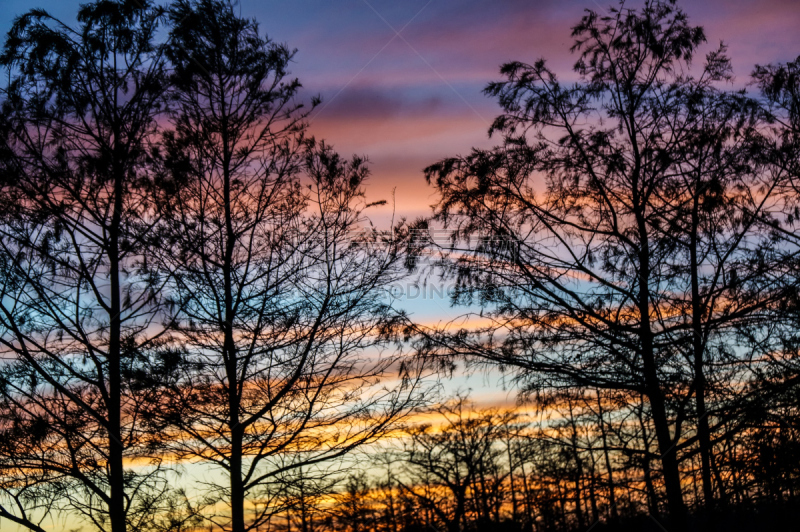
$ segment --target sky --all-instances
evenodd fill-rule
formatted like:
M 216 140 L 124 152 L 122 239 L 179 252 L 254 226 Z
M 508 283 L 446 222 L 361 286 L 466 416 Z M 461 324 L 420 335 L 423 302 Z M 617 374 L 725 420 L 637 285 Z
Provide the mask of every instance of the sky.
M 379 223 L 387 224 L 391 213 L 411 219 L 430 214 L 430 206 L 435 200 L 433 189 L 426 184 L 421 170 L 443 158 L 469 152 L 472 147 L 490 147 L 495 141 L 487 136 L 488 127 L 500 108 L 481 92 L 488 82 L 499 79 L 499 65 L 515 59 L 531 63 L 543 57 L 563 80 L 573 79 L 570 30 L 588 8 L 603 14 L 611 3 L 599 0 L 240 0 L 241 15 L 255 18 L 270 38 L 297 50 L 290 73 L 302 82 L 304 99 L 320 94 L 323 102 L 311 116 L 311 133 L 331 144 L 341 153 L 368 156 L 373 174 L 367 188 L 368 201 L 385 199 L 389 203 L 374 214 Z M 705 27 L 709 51 L 722 41 L 729 45 L 737 86 L 744 86 L 754 65 L 791 60 L 800 55 L 800 0 L 711 0 L 679 3 L 690 17 L 690 23 Z M 65 20 L 73 20 L 79 0 L 0 0 L 0 32 L 5 33 L 15 16 L 38 6 Z M 462 311 L 450 307 L 445 297 L 418 297 L 411 304 L 418 318 L 427 322 L 450 321 Z M 507 392 L 499 388 L 486 394 L 496 399 Z M 639 7 L 643 1 L 627 1 L 626 7 Z M 485 388 L 486 380 L 476 385 Z
M 241 14 L 255 18 L 270 38 L 298 50 L 290 73 L 303 83 L 306 98 L 319 94 L 324 101 L 312 116 L 311 131 L 341 152 L 368 156 L 372 163 L 372 176 L 368 191 L 369 200 L 386 199 L 390 204 L 383 209 L 410 218 L 429 214 L 434 195 L 423 179 L 422 169 L 442 158 L 468 152 L 471 147 L 487 147 L 494 142 L 486 137 L 489 124 L 500 109 L 480 92 L 489 81 L 499 79 L 498 66 L 513 59 L 530 63 L 542 57 L 565 79 L 569 79 L 575 58 L 570 52 L 570 29 L 588 8 L 603 13 L 611 3 L 599 0 L 240 0 Z M 800 54 L 800 0 L 710 0 L 701 2 L 680 2 L 692 23 L 705 26 L 709 49 L 721 40 L 728 44 L 738 84 L 745 84 L 754 64 L 791 60 Z M 6 32 L 14 17 L 33 7 L 41 7 L 68 21 L 74 16 L 79 0 L 0 0 L 0 32 Z M 641 0 L 626 2 L 629 7 L 640 6 Z
M 501 0 L 403 0 L 269 1 L 241 0 L 242 13 L 256 18 L 272 38 L 298 49 L 294 71 L 309 92 L 322 94 L 323 104 L 312 120 L 312 132 L 328 140 L 341 152 L 367 155 L 372 162 L 373 178 L 368 192 L 373 199 L 387 199 L 397 212 L 410 218 L 427 215 L 435 198 L 421 171 L 441 158 L 467 152 L 474 146 L 487 147 L 493 143 L 486 132 L 499 107 L 481 92 L 488 82 L 499 79 L 499 65 L 512 59 L 531 63 L 542 57 L 565 79 L 572 77 L 571 28 L 588 8 L 602 12 L 610 5 L 603 0 Z M 791 60 L 800 54 L 800 0 L 737 1 L 682 2 L 693 23 L 705 26 L 710 48 L 722 40 L 728 44 L 738 82 L 746 82 L 754 64 Z M 633 7 L 642 2 L 628 2 Z

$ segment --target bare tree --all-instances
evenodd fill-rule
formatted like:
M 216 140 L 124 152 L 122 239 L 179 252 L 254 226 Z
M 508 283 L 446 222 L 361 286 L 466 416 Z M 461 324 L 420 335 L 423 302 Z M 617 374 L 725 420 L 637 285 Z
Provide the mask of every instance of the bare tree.
M 646 397 L 655 433 L 670 515 L 676 524 L 684 522 L 686 510 L 681 489 L 680 454 L 699 441 L 707 503 L 712 500 L 708 364 L 718 358 L 735 359 L 737 354 L 723 352 L 739 323 L 754 323 L 782 296 L 773 276 L 778 258 L 758 261 L 769 241 L 761 222 L 770 217 L 776 180 L 768 173 L 758 173 L 750 147 L 757 142 L 757 106 L 743 95 L 723 92 L 716 87 L 730 77 L 724 46 L 708 55 L 698 77 L 690 76 L 690 60 L 705 37 L 671 1 L 647 1 L 642 9 L 614 8 L 604 17 L 590 10 L 574 28 L 577 83 L 564 85 L 542 59 L 531 65 L 514 61 L 501 67 L 506 80 L 488 85 L 486 94 L 497 97 L 504 113 L 496 119 L 490 131 L 502 133 L 503 145 L 491 150 L 474 150 L 469 156 L 447 159 L 425 170 L 440 194 L 434 219 L 454 229 L 453 248 L 442 263 L 445 273 L 457 277 L 456 303 L 479 303 L 492 325 L 459 333 L 420 331 L 422 354 L 471 357 L 517 369 L 529 393 L 562 387 L 586 387 L 614 390 Z M 693 397 L 698 438 L 685 437 Z
M 350 532 L 367 532 L 374 529 L 374 524 L 378 518 L 372 495 L 373 484 L 363 471 L 348 475 L 345 479 L 343 487 L 337 495 L 332 511 L 336 524 L 335 529 Z
M 500 490 L 507 476 L 507 471 L 500 471 L 504 451 L 498 443 L 503 435 L 503 431 L 513 422 L 513 415 L 494 411 L 473 411 L 473 405 L 465 397 L 459 397 L 450 403 L 445 403 L 437 409 L 443 423 L 441 427 L 428 424 L 409 427 L 401 449 L 392 454 L 393 461 L 402 465 L 394 474 L 394 478 L 403 491 L 414 497 L 422 507 L 433 513 L 438 521 L 450 532 L 464 531 L 469 511 L 474 517 L 470 520 L 482 525 L 499 520 L 497 503 L 501 500 Z
M 338 457 L 360 445 L 377 440 L 420 401 L 416 368 L 397 359 L 388 343 L 404 318 L 388 296 L 387 285 L 405 275 L 401 259 L 402 227 L 388 237 L 372 229 L 366 220 L 363 186 L 368 174 L 364 159 L 344 160 L 326 145 L 304 137 L 306 111 L 295 101 L 300 84 L 286 73 L 293 52 L 262 37 L 255 22 L 238 17 L 230 1 L 176 1 L 169 14 L 173 27 L 167 53 L 174 66 L 172 123 L 175 131 L 166 138 L 165 180 L 175 188 L 165 232 L 171 239 L 161 260 L 166 270 L 176 272 L 172 288 L 176 305 L 182 309 L 177 329 L 185 351 L 179 371 L 170 376 L 167 410 L 157 403 L 171 451 L 183 458 L 202 459 L 226 471 L 229 485 L 208 487 L 230 506 L 230 515 L 211 517 L 220 527 L 237 532 L 254 529 L 270 518 L 273 506 L 260 504 L 288 472 Z M 244 513 L 250 502 L 262 509 L 250 519 Z
M 72 508 L 100 529 L 117 532 L 148 527 L 168 487 L 147 439 L 147 424 L 140 415 L 150 389 L 149 375 L 163 366 L 162 348 L 169 337 L 161 319 L 165 276 L 151 268 L 148 231 L 157 222 L 156 209 L 160 196 L 149 156 L 158 114 L 163 110 L 165 68 L 160 49 L 152 43 L 164 11 L 145 1 L 98 1 L 82 5 L 74 28 L 38 9 L 17 18 L 6 39 L 0 63 L 9 69 L 11 79 L 3 92 L 2 192 L 5 210 L 0 228 L 3 266 L 0 311 L 0 344 L 5 360 L 0 378 L 0 475 L 4 492 L 19 502 L 20 514 L 3 509 L 5 517 L 38 531 L 33 515 L 22 513 L 26 501 L 41 509 Z M 153 459 L 148 467 L 135 470 L 125 465 L 131 459 Z

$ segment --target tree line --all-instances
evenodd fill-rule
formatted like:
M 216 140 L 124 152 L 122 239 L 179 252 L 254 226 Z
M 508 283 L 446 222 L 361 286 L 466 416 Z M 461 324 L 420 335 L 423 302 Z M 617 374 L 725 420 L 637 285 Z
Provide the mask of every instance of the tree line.
M 370 171 L 364 157 L 344 157 L 308 133 L 308 118 L 321 100 L 302 101 L 299 81 L 288 72 L 295 51 L 271 41 L 228 0 L 176 0 L 164 6 L 133 0 L 98 0 L 81 6 L 73 26 L 36 9 L 17 18 L 5 40 L 0 62 L 8 71 L 0 112 L 0 351 L 0 521 L 41 532 L 48 521 L 68 514 L 99 530 L 353 530 L 572 530 L 658 527 L 711 529 L 739 515 L 782 517 L 798 500 L 798 245 L 800 154 L 800 61 L 755 67 L 745 88 L 737 88 L 724 44 L 693 63 L 707 39 L 672 0 L 650 0 L 637 10 L 621 5 L 601 15 L 589 9 L 573 30 L 574 81 L 562 82 L 545 61 L 507 63 L 485 90 L 502 108 L 489 131 L 497 146 L 442 160 L 424 170 L 438 197 L 431 218 L 377 231 L 369 221 L 364 189 Z M 524 403 L 540 414 L 536 419 L 514 411 L 476 409 L 463 397 L 431 407 L 430 372 L 445 373 L 457 363 L 508 371 Z M 386 287 L 411 280 L 455 280 L 451 303 L 475 318 L 462 328 L 416 324 Z M 181 464 L 201 464 L 218 476 L 187 488 L 179 478 Z M 361 473 L 344 475 L 340 464 L 360 448 Z M 434 424 L 410 423 L 409 416 L 430 407 L 438 417 Z M 450 232 L 447 246 L 426 235 L 439 227 Z

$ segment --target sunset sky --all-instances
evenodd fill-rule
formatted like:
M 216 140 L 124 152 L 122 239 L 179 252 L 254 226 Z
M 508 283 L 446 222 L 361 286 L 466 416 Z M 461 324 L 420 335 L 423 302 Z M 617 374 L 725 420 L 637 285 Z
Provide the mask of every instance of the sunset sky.
M 322 94 L 323 106 L 315 115 L 311 131 L 333 143 L 340 151 L 368 155 L 373 163 L 373 180 L 369 190 L 372 197 L 390 199 L 394 186 L 397 212 L 410 217 L 428 214 L 433 197 L 422 176 L 422 169 L 440 158 L 466 152 L 473 146 L 488 146 L 487 129 L 499 108 L 480 92 L 488 82 L 497 79 L 500 64 L 512 60 L 531 62 L 543 57 L 566 79 L 570 79 L 572 63 L 570 29 L 588 8 L 601 11 L 609 5 L 602 0 L 523 1 L 519 0 L 415 0 L 270 1 L 242 0 L 242 13 L 256 17 L 273 38 L 298 49 L 294 71 L 309 92 Z M 728 43 L 738 83 L 745 84 L 754 64 L 791 60 L 800 54 L 800 2 L 789 0 L 744 1 L 740 0 L 719 0 L 704 2 L 681 2 L 692 22 L 705 26 L 710 49 L 721 40 Z M 625 5 L 635 7 L 643 2 L 630 2 Z
M 610 5 L 604 0 L 506 0 L 502 1 L 480 0 L 240 0 L 241 14 L 256 18 L 268 36 L 298 50 L 292 72 L 304 84 L 306 97 L 319 93 L 324 101 L 312 119 L 311 131 L 344 153 L 367 155 L 372 162 L 373 177 L 368 190 L 370 199 L 390 199 L 394 188 L 396 213 L 412 218 L 427 214 L 434 197 L 422 178 L 422 168 L 443 157 L 467 152 L 472 146 L 488 146 L 487 128 L 499 108 L 480 92 L 489 81 L 498 79 L 499 64 L 512 60 L 531 62 L 543 57 L 566 79 L 571 78 L 570 29 L 588 8 L 601 12 Z M 729 44 L 738 85 L 745 85 L 754 64 L 791 60 L 800 54 L 800 3 L 796 0 L 713 0 L 700 2 L 679 2 L 690 16 L 690 21 L 705 27 L 710 49 L 721 40 Z M 38 6 L 65 20 L 71 20 L 80 2 L 73 0 L 1 0 L 0 31 L 6 32 L 14 16 Z M 625 5 L 638 8 L 642 1 L 630 1 Z
M 565 81 L 573 78 L 570 29 L 588 8 L 603 13 L 609 4 L 603 0 L 564 0 L 560 1 L 486 0 L 240 0 L 241 14 L 255 18 L 271 38 L 298 50 L 291 73 L 303 82 L 305 99 L 319 93 L 324 101 L 311 117 L 311 131 L 343 153 L 365 155 L 372 161 L 372 177 L 367 190 L 369 200 L 386 199 L 390 205 L 375 213 L 379 224 L 385 224 L 393 207 L 396 215 L 411 218 L 427 215 L 434 200 L 433 190 L 425 184 L 421 169 L 441 158 L 467 152 L 474 146 L 488 146 L 487 130 L 499 107 L 480 92 L 488 82 L 497 79 L 500 64 L 514 59 L 530 63 L 544 56 Z M 800 54 L 800 4 L 797 0 L 715 0 L 700 2 L 680 2 L 694 24 L 705 26 L 708 43 L 704 50 L 710 50 L 721 40 L 728 44 L 738 86 L 745 87 L 754 64 L 792 60 Z M 66 21 L 72 21 L 79 2 L 74 0 L 1 0 L 0 29 L 5 34 L 14 17 L 33 7 L 41 7 Z M 420 320 L 449 321 L 461 313 L 441 299 L 414 302 Z M 643 2 L 630 1 L 625 5 L 638 8 Z

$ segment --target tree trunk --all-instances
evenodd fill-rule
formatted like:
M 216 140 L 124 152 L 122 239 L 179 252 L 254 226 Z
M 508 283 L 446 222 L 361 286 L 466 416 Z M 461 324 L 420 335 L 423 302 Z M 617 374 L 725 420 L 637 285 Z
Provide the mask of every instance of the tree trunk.
M 652 387 L 648 387 L 648 398 L 650 403 L 658 447 L 661 454 L 661 463 L 669 513 L 672 524 L 680 529 L 685 524 L 686 512 L 683 500 L 678 463 L 666 413 L 663 397 L 660 388 L 656 390 Z
M 692 321 L 693 353 L 698 439 L 701 461 L 701 472 L 704 502 L 707 509 L 713 508 L 714 502 L 711 467 L 711 455 L 710 432 L 705 400 L 706 388 L 706 383 L 704 371 L 703 312 L 699 287 L 698 259 L 697 255 L 699 216 L 699 189 L 694 195 L 692 214 L 690 244 L 690 266 L 692 301 Z
M 527 526 L 522 529 L 528 531 L 533 531 L 533 513 L 531 509 L 532 506 L 531 493 L 529 486 L 526 472 L 524 466 L 524 460 L 521 459 L 520 465 L 521 471 L 521 475 L 523 486 L 523 500 L 525 516 Z
M 452 520 L 448 525 L 448 532 L 461 532 L 461 522 L 464 516 L 466 508 L 466 484 L 463 488 L 455 493 L 456 499 L 456 506 Z
M 509 436 L 507 440 L 507 449 L 509 468 L 509 487 L 511 496 L 512 510 L 512 520 L 514 523 L 518 523 L 518 509 L 514 481 L 514 465 L 511 448 L 511 437 Z
M 578 437 L 573 408 L 572 401 L 569 399 L 569 419 L 571 430 L 571 444 L 573 456 L 575 463 L 574 500 L 575 510 L 579 528 L 585 528 L 585 520 L 582 505 L 582 495 L 581 482 L 583 475 L 583 464 L 578 449 Z
M 686 512 L 681 489 L 679 468 L 664 399 L 657 370 L 650 317 L 650 256 L 648 242 L 647 225 L 643 218 L 643 212 L 637 215 L 638 220 L 640 241 L 639 264 L 639 295 L 638 308 L 640 315 L 639 339 L 641 347 L 645 393 L 649 401 L 659 450 L 670 518 L 674 526 L 682 529 L 685 522 Z
M 223 204 L 225 220 L 224 258 L 222 266 L 223 272 L 224 309 L 223 340 L 223 358 L 225 363 L 228 391 L 229 424 L 231 432 L 230 467 L 231 509 L 231 532 L 245 532 L 244 506 L 245 502 L 245 492 L 242 478 L 244 429 L 241 425 L 240 414 L 240 402 L 237 354 L 233 330 L 234 315 L 233 260 L 236 238 L 233 226 L 231 178 L 230 168 L 232 152 L 228 136 L 228 124 L 225 106 L 225 97 L 222 93 L 221 100 L 222 108 L 221 112 L 223 153 L 222 167 L 223 175 Z
M 596 394 L 598 406 L 599 426 L 601 433 L 605 465 L 607 470 L 608 497 L 611 515 L 611 519 L 615 522 L 619 519 L 613 474 L 613 470 L 611 464 L 608 446 L 607 437 L 603 415 L 603 409 L 599 389 Z
M 300 506 L 301 528 L 301 532 L 309 532 L 308 514 L 307 509 L 305 496 L 304 483 L 301 477 L 300 486 Z
M 591 460 L 590 465 L 589 492 L 589 500 L 593 523 L 599 521 L 599 514 L 597 502 L 596 489 L 597 480 L 596 469 L 596 462 L 594 456 L 593 450 L 590 450 L 590 456 Z
M 230 469 L 230 480 L 231 528 L 231 532 L 245 532 L 244 510 L 245 496 L 244 486 L 242 478 L 242 431 L 233 426 L 231 436 Z
M 639 412 L 639 419 L 642 431 L 642 437 L 644 444 L 644 454 L 642 462 L 642 467 L 648 504 L 648 511 L 654 515 L 658 515 L 658 507 L 656 494 L 651 471 L 651 467 L 650 448 L 648 440 L 648 435 L 644 420 L 643 412 Z
M 124 173 L 119 161 L 119 148 L 115 146 L 114 179 L 114 200 L 111 224 L 109 230 L 109 246 L 110 310 L 108 367 L 108 405 L 109 485 L 110 491 L 109 518 L 112 532 L 126 532 L 124 471 L 123 464 L 123 450 L 121 434 L 121 409 L 122 405 L 121 358 L 122 354 L 120 260 L 120 238 L 123 203 L 123 185 Z M 115 141 L 120 139 L 117 132 Z

